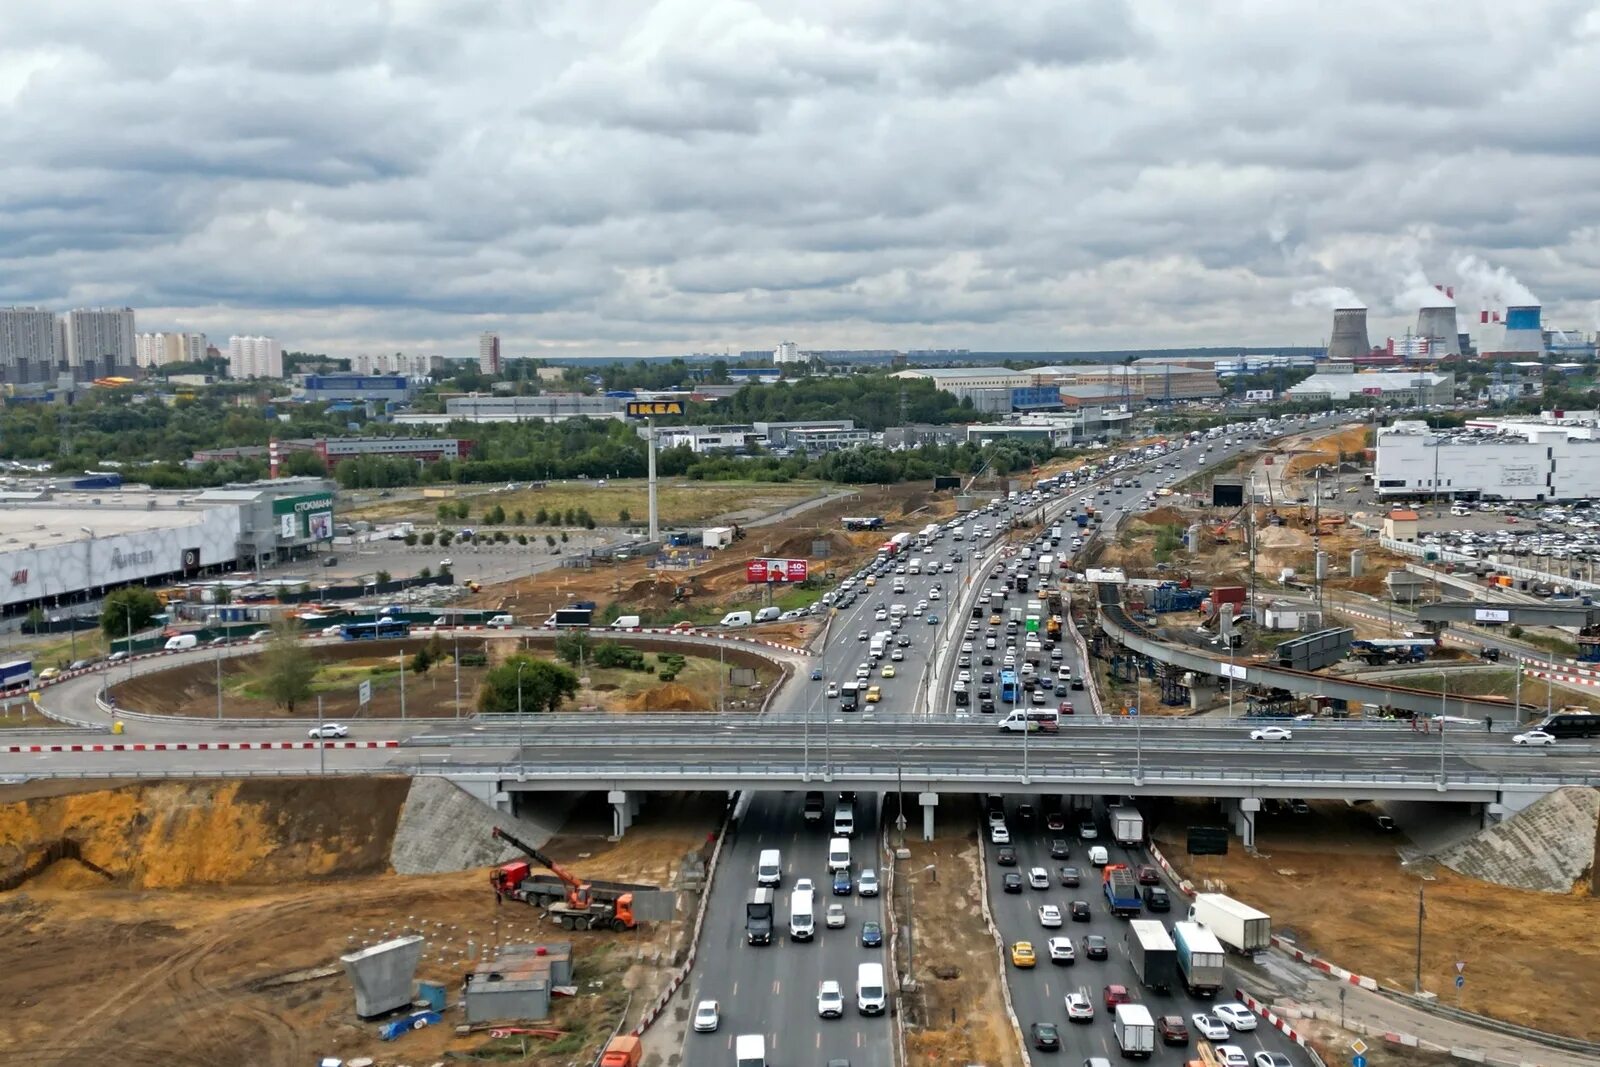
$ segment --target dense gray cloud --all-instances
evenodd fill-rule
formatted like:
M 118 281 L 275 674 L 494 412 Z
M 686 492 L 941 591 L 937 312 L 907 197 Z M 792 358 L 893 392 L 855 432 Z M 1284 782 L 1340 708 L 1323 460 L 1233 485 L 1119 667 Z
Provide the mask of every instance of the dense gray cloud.
M 1308 3 L 1099 0 L 1070 5 L 815 0 L 811 3 L 602 0 L 509 4 L 480 0 L 369 0 L 194 3 L 54 0 L 0 12 L 0 303 L 131 303 L 146 327 L 275 333 L 289 345 L 340 352 L 395 348 L 470 354 L 479 329 L 500 329 L 512 354 L 621 354 L 802 346 L 1032 349 L 1317 342 L 1332 303 L 1354 298 L 1371 305 L 1374 335 L 1402 332 L 1434 282 L 1457 285 L 1464 311 L 1536 295 L 1554 325 L 1600 328 L 1600 16 L 1591 0 Z

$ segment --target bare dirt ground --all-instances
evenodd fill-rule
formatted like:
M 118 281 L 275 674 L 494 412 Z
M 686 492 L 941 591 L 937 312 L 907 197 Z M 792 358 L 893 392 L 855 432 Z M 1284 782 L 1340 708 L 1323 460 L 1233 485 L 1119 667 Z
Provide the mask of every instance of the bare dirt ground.
M 542 926 L 534 909 L 495 904 L 483 870 L 420 878 L 384 874 L 385 821 L 392 827 L 393 798 L 358 790 L 390 788 L 373 782 L 271 782 L 248 789 L 236 783 L 185 783 L 0 805 L 0 873 L 22 834 L 55 841 L 64 831 L 81 839 L 86 860 L 110 872 L 109 878 L 75 859 L 60 859 L 0 898 L 0 958 L 26 962 L 0 976 L 0 1062 L 40 1066 L 113 1062 L 122 1067 L 254 1064 L 301 1067 L 323 1054 L 374 1056 L 378 1065 L 437 1061 L 450 1055 L 508 1046 L 480 1034 L 457 1039 L 448 1025 L 411 1033 L 393 1046 L 377 1040 L 375 1024 L 358 1021 L 343 971 L 321 972 L 349 949 L 415 930 L 428 939 L 418 978 L 443 982 L 453 1003 L 472 955 L 503 941 L 572 941 L 578 997 L 558 1000 L 549 1026 L 568 1035 L 556 1040 L 532 1039 L 529 1056 L 496 1056 L 496 1060 L 549 1067 L 591 1062 L 634 989 L 636 1010 L 664 980 L 681 922 L 622 935 L 563 932 Z M 582 875 L 670 885 L 685 854 L 701 847 L 716 824 L 716 804 L 648 807 L 623 841 L 612 845 L 600 837 L 557 837 L 548 851 Z M 370 831 L 361 848 L 348 836 Z
M 969 796 L 940 808 L 936 841 L 925 844 L 914 830 L 906 837 L 912 859 L 901 862 L 901 870 L 916 871 L 913 895 L 924 902 L 916 911 L 923 918 L 916 924 L 915 975 L 921 992 L 906 995 L 902 1002 L 907 1024 L 906 1045 L 908 1062 L 916 1067 L 958 1067 L 978 1063 L 996 1067 L 1020 1067 L 1016 1040 L 1004 1009 L 1000 958 L 981 911 L 976 801 Z M 935 909 L 924 903 L 936 899 L 940 903 Z
M 328 720 L 397 719 L 401 712 L 398 664 L 430 642 L 445 656 L 453 652 L 457 642 L 442 638 L 433 643 L 423 639 L 327 645 L 309 651 L 325 668 L 322 714 Z M 685 672 L 673 683 L 660 683 L 654 674 L 621 670 L 589 670 L 591 685 L 580 690 L 568 707 L 622 711 L 645 710 L 705 710 L 704 692 L 716 693 L 721 668 L 704 646 L 656 641 L 639 645 L 650 664 L 660 652 L 678 652 L 686 656 Z M 201 662 L 141 676 L 115 685 L 114 695 L 121 707 L 150 713 L 215 718 L 217 709 L 217 664 Z M 454 664 L 446 660 L 421 674 L 406 670 L 406 714 L 410 717 L 449 717 L 474 713 L 478 690 L 489 669 L 485 667 L 460 668 L 461 703 L 457 709 Z M 222 661 L 224 718 L 288 718 L 288 711 L 253 693 L 256 657 L 233 657 Z M 722 655 L 725 667 L 746 667 L 756 671 L 756 686 L 724 686 L 729 700 L 761 700 L 782 674 L 766 657 L 731 648 Z M 554 637 L 518 639 L 469 638 L 459 642 L 463 655 L 488 651 L 491 665 L 525 645 L 548 656 Z M 363 709 L 358 703 L 358 684 L 365 677 L 373 681 L 371 702 Z M 318 711 L 314 700 L 296 706 L 293 718 L 315 720 Z M 618 635 L 618 643 L 627 644 L 625 635 Z
M 1590 1008 L 1600 993 L 1600 900 L 1586 891 L 1567 896 L 1515 890 L 1467 879 L 1434 865 L 1411 871 L 1400 866 L 1393 839 L 1373 832 L 1371 811 L 1319 801 L 1310 817 L 1264 816 L 1258 824 L 1258 856 L 1247 855 L 1237 847 L 1226 857 L 1189 857 L 1184 852 L 1184 828 L 1207 815 L 1200 805 L 1178 805 L 1154 834 L 1169 860 L 1198 884 L 1206 883 L 1272 914 L 1274 930 L 1295 938 L 1300 946 L 1393 988 L 1412 989 L 1415 969 L 1418 891 L 1425 894 L 1422 981 L 1447 1004 L 1455 1004 L 1455 962 L 1466 963 L 1462 1008 L 1536 1028 L 1593 1040 L 1600 1039 L 1600 1021 Z

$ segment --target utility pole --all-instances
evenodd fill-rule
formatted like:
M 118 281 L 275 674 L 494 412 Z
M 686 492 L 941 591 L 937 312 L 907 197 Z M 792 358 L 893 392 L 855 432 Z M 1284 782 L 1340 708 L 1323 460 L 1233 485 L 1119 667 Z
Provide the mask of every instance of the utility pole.
M 659 541 L 659 525 L 658 514 L 656 437 L 653 419 L 646 419 L 648 470 L 648 540 L 653 543 Z
M 222 646 L 218 644 L 216 656 L 216 687 L 217 717 L 219 721 L 223 718 L 222 669 Z
M 319 762 L 319 773 L 325 775 L 326 771 L 325 761 L 326 757 L 326 740 L 322 735 L 322 728 L 324 719 L 323 704 L 323 696 L 319 694 L 317 699 L 318 715 L 318 740 Z
M 403 647 L 398 654 L 399 662 L 399 675 L 400 717 L 402 724 L 405 720 L 406 714 L 405 687 L 406 659 Z
M 1418 893 L 1415 973 L 1414 992 L 1420 995 L 1423 991 L 1421 978 L 1423 941 L 1423 926 L 1425 915 L 1424 888 L 1419 886 Z
M 453 657 L 454 667 L 454 709 L 455 717 L 459 718 L 461 714 L 461 695 L 460 684 L 459 621 L 453 629 L 454 653 Z

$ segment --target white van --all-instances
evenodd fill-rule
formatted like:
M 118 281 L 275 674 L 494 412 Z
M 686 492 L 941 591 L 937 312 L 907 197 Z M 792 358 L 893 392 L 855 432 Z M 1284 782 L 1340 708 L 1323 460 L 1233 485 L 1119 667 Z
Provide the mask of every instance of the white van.
M 516 626 L 516 619 L 510 614 L 496 614 L 487 620 L 486 625 L 491 628 L 511 628 Z
M 752 613 L 746 609 L 745 611 L 732 611 L 724 615 L 719 624 L 724 627 L 734 628 L 752 625 Z
M 164 649 L 170 651 L 192 649 L 196 647 L 198 643 L 197 635 L 191 634 L 184 634 L 170 637 L 165 644 Z
M 754 616 L 754 622 L 761 623 L 778 620 L 782 613 L 782 609 L 776 606 L 768 606 L 760 609 Z
M 833 872 L 849 869 L 851 862 L 851 851 L 849 838 L 841 836 L 835 836 L 830 840 L 828 852 L 828 869 Z
M 859 964 L 856 991 L 858 1011 L 864 1015 L 873 1015 L 882 1014 L 886 1007 L 886 993 L 883 964 L 873 962 Z
M 611 623 L 611 629 L 629 629 L 641 627 L 641 617 L 637 615 L 624 615 L 619 617 Z
M 757 869 L 757 880 L 758 886 L 767 887 L 778 887 L 781 883 L 781 858 L 780 851 L 776 849 L 768 849 L 760 851 Z
M 836 807 L 833 822 L 833 832 L 835 836 L 848 838 L 853 836 L 855 828 L 853 810 L 849 805 L 841 804 Z
M 1108 850 L 1103 846 L 1097 845 L 1091 847 L 1089 851 L 1089 858 L 1092 866 L 1099 868 L 1103 868 L 1107 866 L 1109 862 Z
M 764 1035 L 743 1034 L 735 1036 L 735 1067 L 766 1067 Z
M 814 905 L 814 891 L 809 889 L 797 889 L 791 893 L 789 925 L 791 940 L 808 941 L 812 940 L 815 930 Z

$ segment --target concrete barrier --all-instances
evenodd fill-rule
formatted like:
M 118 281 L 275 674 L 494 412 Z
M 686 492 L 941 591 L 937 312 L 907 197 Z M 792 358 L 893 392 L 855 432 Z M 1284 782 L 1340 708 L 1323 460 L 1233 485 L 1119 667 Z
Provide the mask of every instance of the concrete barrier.
M 979 851 L 979 891 L 983 917 L 995 944 L 1002 968 L 1000 986 L 1007 1017 L 1012 1028 L 1024 1067 L 1032 1067 L 1032 1059 L 1016 1013 L 1005 971 L 1010 965 L 1008 952 L 993 917 L 988 898 L 988 867 L 985 828 L 980 824 L 978 833 Z

